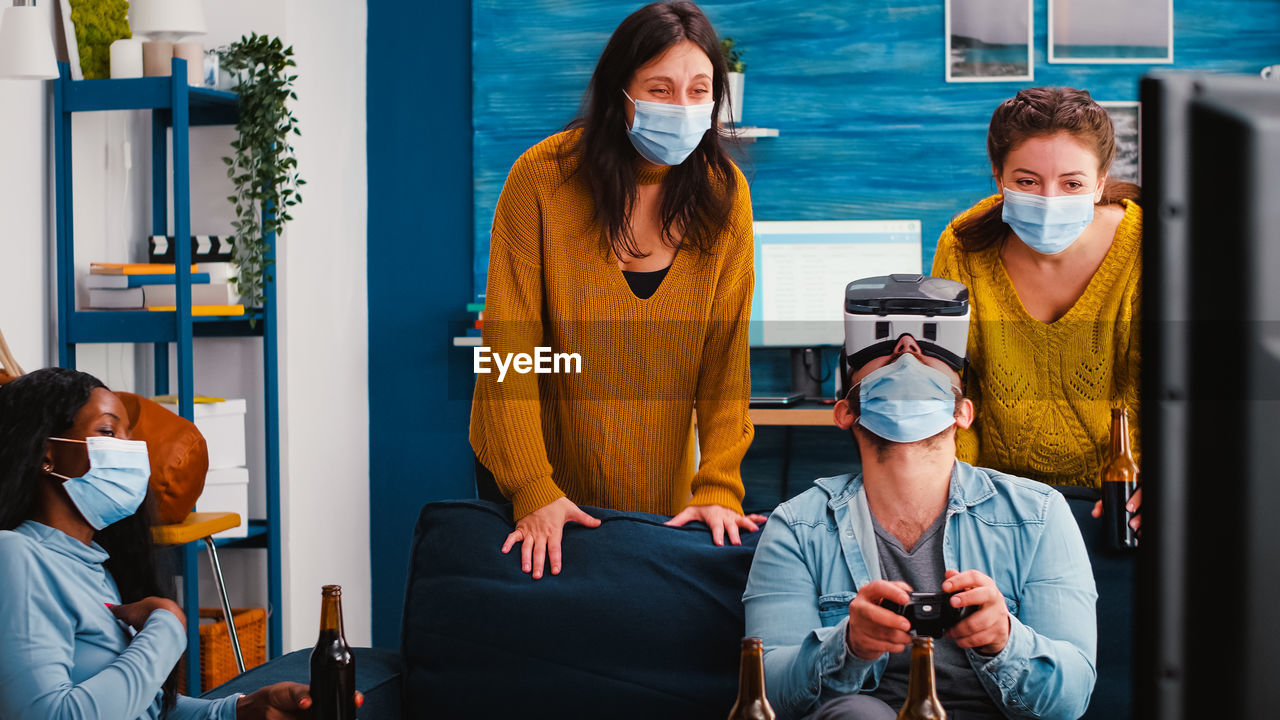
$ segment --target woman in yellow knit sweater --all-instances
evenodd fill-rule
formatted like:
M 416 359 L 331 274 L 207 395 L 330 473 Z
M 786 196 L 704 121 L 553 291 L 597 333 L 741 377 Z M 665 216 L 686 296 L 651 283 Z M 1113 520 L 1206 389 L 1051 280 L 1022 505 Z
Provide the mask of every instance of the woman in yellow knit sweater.
M 1114 130 L 1106 112 L 1083 91 L 1066 88 L 1032 88 L 1004 102 L 993 112 L 986 144 L 999 194 L 988 198 L 955 219 L 940 236 L 932 274 L 963 282 L 970 289 L 972 313 L 966 386 L 979 412 L 973 428 L 958 435 L 958 457 L 968 462 L 1051 483 L 1097 487 L 1108 444 L 1111 408 L 1124 405 L 1136 416 L 1139 409 L 1139 343 L 1142 215 L 1136 185 L 1109 181 L 1107 174 L 1115 154 Z M 1130 507 L 1137 510 L 1141 496 L 1135 494 Z
M 599 525 L 578 504 L 672 515 L 671 525 L 705 521 L 716 543 L 740 543 L 740 529 L 754 531 L 762 517 L 742 515 L 741 461 L 751 441 L 747 331 L 754 274 L 751 206 L 746 181 L 724 151 L 711 124 L 725 98 L 727 73 L 711 23 L 692 2 L 650 4 L 623 20 L 604 49 L 587 90 L 582 116 L 565 131 L 536 144 L 516 161 L 500 195 L 492 229 L 483 341 L 495 359 L 542 348 L 580 356 L 580 372 L 477 374 L 469 436 L 479 462 L 513 504 L 516 526 L 501 551 L 520 545 L 522 569 L 536 578 L 561 570 L 561 540 L 564 524 Z M 692 421 L 695 404 L 701 458 L 695 472 Z

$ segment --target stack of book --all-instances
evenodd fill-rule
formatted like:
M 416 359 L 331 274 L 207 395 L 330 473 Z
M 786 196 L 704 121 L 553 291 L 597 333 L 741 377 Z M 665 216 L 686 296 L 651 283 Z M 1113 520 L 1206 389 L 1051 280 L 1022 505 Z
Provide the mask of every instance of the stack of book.
M 88 309 L 133 310 L 176 311 L 176 268 L 173 264 L 157 263 L 92 263 L 84 283 L 88 296 Z M 191 266 L 191 296 L 194 315 L 209 316 L 214 315 L 235 316 L 244 314 L 244 308 L 232 282 L 235 275 L 234 266 L 228 262 L 202 262 Z

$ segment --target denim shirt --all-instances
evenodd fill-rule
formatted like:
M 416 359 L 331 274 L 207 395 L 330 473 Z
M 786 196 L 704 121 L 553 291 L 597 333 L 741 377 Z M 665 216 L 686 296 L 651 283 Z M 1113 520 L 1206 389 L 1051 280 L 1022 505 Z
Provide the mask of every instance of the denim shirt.
M 965 650 L 979 682 L 1008 717 L 1074 719 L 1085 713 L 1096 676 L 1096 589 L 1083 538 L 1063 496 L 1047 485 L 957 461 L 952 472 L 942 541 L 946 569 L 977 570 L 992 578 L 1003 595 L 1010 614 L 1010 638 L 1001 653 L 989 657 Z M 763 638 L 767 694 L 780 717 L 800 718 L 834 697 L 875 690 L 887 664 L 888 654 L 868 662 L 846 650 L 848 606 L 860 586 L 881 577 L 871 517 L 860 474 L 818 479 L 815 487 L 778 507 L 765 527 L 755 554 L 744 596 L 746 634 Z
M 0 531 L 0 718 L 7 720 L 159 720 L 235 720 L 237 695 L 215 701 L 179 696 L 175 708 L 162 713 L 162 684 L 186 648 L 186 634 L 181 621 L 166 610 L 155 610 L 135 635 L 125 628 L 105 605 L 122 601 L 114 580 L 102 565 L 109 557 L 101 545 L 87 545 L 43 524 L 28 520 L 13 531 Z

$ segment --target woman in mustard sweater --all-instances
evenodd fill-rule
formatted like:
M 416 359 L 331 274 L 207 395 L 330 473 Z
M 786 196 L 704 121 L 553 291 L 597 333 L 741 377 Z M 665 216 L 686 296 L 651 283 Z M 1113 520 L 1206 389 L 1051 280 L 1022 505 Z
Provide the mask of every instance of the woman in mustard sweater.
M 979 409 L 973 429 L 958 433 L 958 456 L 968 462 L 1055 484 L 1097 486 L 1108 447 L 1111 407 L 1127 406 L 1138 427 L 1142 216 L 1136 185 L 1109 181 L 1107 174 L 1115 154 L 1115 134 L 1107 112 L 1084 91 L 1067 88 L 1031 88 L 1002 103 L 992 115 L 987 142 L 994 180 L 1000 191 L 956 218 L 940 236 L 932 274 L 963 282 L 971 292 L 972 321 L 970 327 L 967 391 Z M 1135 494 L 1130 507 L 1137 510 L 1141 495 Z M 1136 456 L 1139 438 L 1132 439 Z
M 516 526 L 501 550 L 507 552 L 520 543 L 522 569 L 539 579 L 546 564 L 554 575 L 561 570 L 561 539 L 564 524 L 599 525 L 578 504 L 675 516 L 668 524 L 707 523 L 716 543 L 740 543 L 739 529 L 754 531 L 760 518 L 743 516 L 740 463 L 754 435 L 748 411 L 750 381 L 747 336 L 753 281 L 752 213 L 746 180 L 728 157 L 712 124 L 726 98 L 727 73 L 711 23 L 692 2 L 654 3 L 634 12 L 618 26 L 597 63 L 578 121 L 525 152 L 512 167 L 498 201 L 492 229 L 483 339 L 495 363 L 542 347 L 581 358 L 547 373 L 477 373 L 469 436 L 479 462 L 513 504 Z M 692 418 L 696 404 L 700 460 L 695 472 Z

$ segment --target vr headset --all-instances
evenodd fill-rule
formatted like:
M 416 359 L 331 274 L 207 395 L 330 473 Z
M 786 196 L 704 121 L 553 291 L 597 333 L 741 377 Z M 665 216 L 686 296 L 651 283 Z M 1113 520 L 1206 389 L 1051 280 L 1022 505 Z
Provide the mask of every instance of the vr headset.
M 874 358 L 891 355 L 902 335 L 911 335 L 924 354 L 941 360 L 960 373 L 964 367 L 970 314 L 967 288 L 960 282 L 917 274 L 893 274 L 856 280 L 846 285 L 844 305 L 844 326 L 845 340 L 841 361 L 841 379 L 848 378 L 850 370 L 858 368 Z

